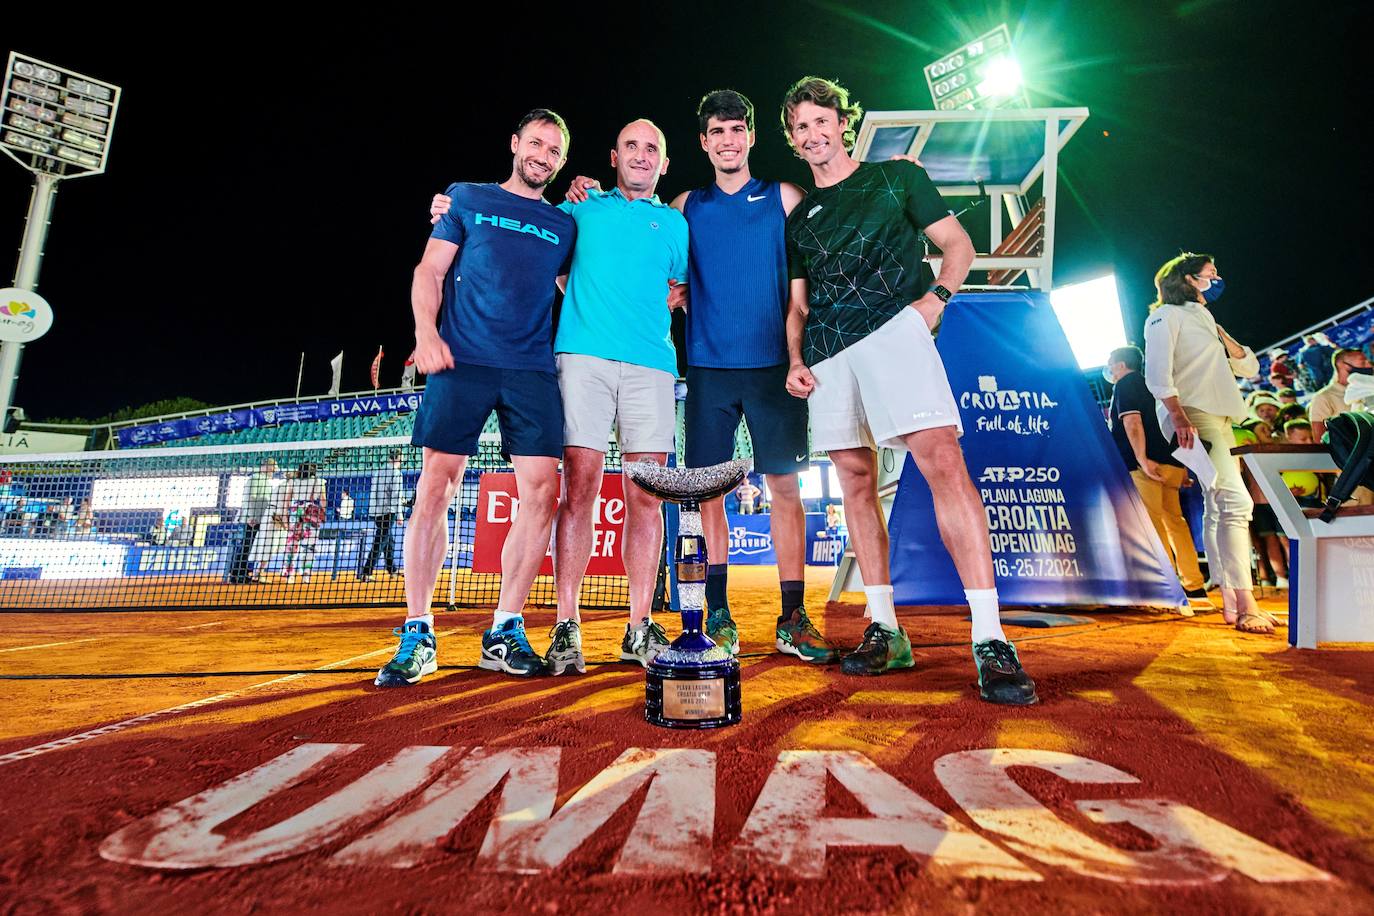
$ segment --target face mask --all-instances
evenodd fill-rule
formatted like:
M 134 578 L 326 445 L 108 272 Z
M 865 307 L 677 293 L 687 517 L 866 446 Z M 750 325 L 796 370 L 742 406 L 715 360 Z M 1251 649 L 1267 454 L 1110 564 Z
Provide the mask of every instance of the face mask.
M 1102 375 L 1106 382 L 1114 385 L 1116 381 L 1110 368 L 1111 367 L 1104 366 L 1102 370 Z
M 1211 279 L 1210 285 L 1202 291 L 1203 298 L 1209 304 L 1214 302 L 1220 298 L 1224 290 L 1225 282 L 1220 276 Z
M 1374 367 L 1349 367 L 1348 372 L 1349 374 L 1374 375 Z

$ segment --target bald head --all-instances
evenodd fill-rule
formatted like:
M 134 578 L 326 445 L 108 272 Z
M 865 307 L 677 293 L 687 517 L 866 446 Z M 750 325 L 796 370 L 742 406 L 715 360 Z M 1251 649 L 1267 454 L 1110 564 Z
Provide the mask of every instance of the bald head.
M 622 129 L 617 138 L 617 148 L 626 139 L 627 135 L 634 135 L 644 139 L 653 139 L 658 145 L 661 152 L 666 156 L 666 137 L 658 126 L 648 118 L 642 118 L 631 121 Z
M 642 197 L 652 195 L 659 179 L 667 171 L 666 138 L 658 126 L 648 119 L 637 119 L 626 125 L 619 133 L 615 149 L 611 156 L 611 164 L 617 171 L 617 183 L 627 197 Z

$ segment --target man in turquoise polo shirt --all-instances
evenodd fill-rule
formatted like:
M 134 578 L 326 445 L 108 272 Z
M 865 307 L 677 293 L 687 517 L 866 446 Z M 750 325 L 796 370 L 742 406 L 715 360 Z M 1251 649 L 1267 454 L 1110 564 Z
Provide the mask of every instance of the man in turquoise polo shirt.
M 624 126 L 610 155 L 618 185 L 610 192 L 593 191 L 582 203 L 560 205 L 576 222 L 577 240 L 554 346 L 564 411 L 563 494 L 556 528 L 555 573 L 559 617 L 546 658 L 549 671 L 559 675 L 569 667 L 584 671 L 579 620 L 579 592 L 593 547 L 594 519 L 610 433 L 614 426 L 624 462 L 648 459 L 662 464 L 675 446 L 675 406 L 676 352 L 670 335 L 671 309 L 682 303 L 669 289 L 687 280 L 688 230 L 683 214 L 661 202 L 654 192 L 668 165 L 664 135 L 651 121 L 641 119 Z M 664 629 L 651 618 L 650 610 L 662 548 L 662 521 L 658 500 L 635 487 L 627 485 L 622 554 L 629 581 L 630 617 L 621 645 L 621 659 L 647 665 L 668 642 Z M 448 199 L 441 195 L 435 198 L 431 214 L 447 213 Z
M 671 337 L 671 307 L 663 303 L 670 285 L 687 281 L 688 229 L 683 215 L 659 200 L 654 191 L 669 162 L 663 134 L 650 120 L 636 120 L 622 129 L 611 157 L 618 185 L 608 193 L 594 192 L 581 204 L 561 203 L 578 225 L 578 239 L 554 347 L 565 413 L 564 500 L 556 527 L 555 573 L 559 618 L 547 658 L 550 670 L 558 674 L 570 664 L 582 670 L 578 616 L 579 591 L 592 550 L 595 503 L 599 495 L 609 436 L 614 425 L 624 462 L 649 459 L 662 464 L 675 446 L 675 405 L 676 353 Z M 650 610 L 662 548 L 662 521 L 658 500 L 636 487 L 627 486 L 622 555 L 629 580 L 630 620 L 621 644 L 621 658 L 647 665 L 668 642 L 663 628 L 651 619 Z

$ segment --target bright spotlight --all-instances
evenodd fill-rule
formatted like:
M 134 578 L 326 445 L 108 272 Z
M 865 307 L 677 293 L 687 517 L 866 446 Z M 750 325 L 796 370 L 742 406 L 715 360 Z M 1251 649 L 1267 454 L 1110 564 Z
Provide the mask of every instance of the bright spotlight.
M 1052 290 L 1050 294 L 1051 303 L 1080 368 L 1087 369 L 1103 366 L 1111 351 L 1127 344 L 1116 281 L 1114 274 L 1088 281 L 1065 286 Z
M 983 70 L 984 79 L 978 88 L 980 95 L 995 97 L 1005 97 L 1014 95 L 1020 90 L 1022 82 L 1022 73 L 1016 60 L 1010 56 L 1001 56 L 989 62 Z

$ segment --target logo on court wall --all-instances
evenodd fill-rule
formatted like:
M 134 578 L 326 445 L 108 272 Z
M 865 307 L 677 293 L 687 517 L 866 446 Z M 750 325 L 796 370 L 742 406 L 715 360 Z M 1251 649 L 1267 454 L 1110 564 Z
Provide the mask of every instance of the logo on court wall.
M 514 472 L 487 472 L 479 478 L 478 502 L 473 547 L 472 570 L 476 573 L 501 573 L 501 549 L 519 510 L 520 500 L 516 489 Z M 600 494 L 595 504 L 593 523 L 593 548 L 587 571 L 588 575 L 624 576 L 625 572 L 621 553 L 625 506 L 621 474 L 608 473 L 603 476 Z M 542 561 L 539 575 L 553 575 L 551 548 Z
M 766 553 L 773 549 L 771 534 L 767 532 L 755 532 L 741 526 L 732 528 L 730 532 L 729 554 L 748 556 Z

